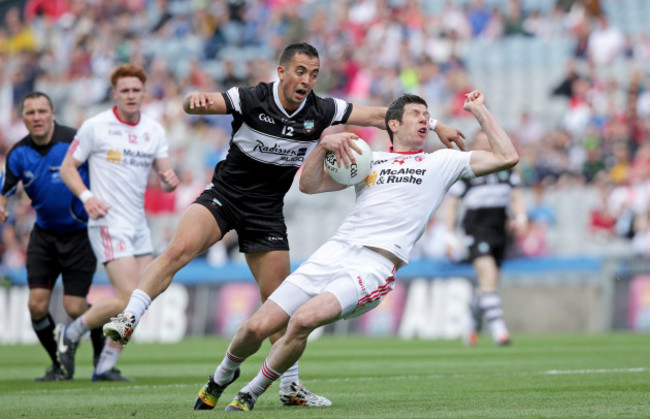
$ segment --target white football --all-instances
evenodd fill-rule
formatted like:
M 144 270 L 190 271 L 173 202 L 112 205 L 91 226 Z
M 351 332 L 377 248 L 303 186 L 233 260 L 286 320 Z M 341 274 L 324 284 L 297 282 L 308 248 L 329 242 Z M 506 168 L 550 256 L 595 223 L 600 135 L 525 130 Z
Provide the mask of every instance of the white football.
M 372 166 L 372 151 L 367 143 L 361 139 L 354 139 L 355 144 L 362 150 L 362 154 L 358 154 L 354 149 L 351 149 L 357 162 L 346 168 L 343 162 L 338 167 L 336 156 L 333 152 L 328 151 L 324 160 L 324 164 L 331 177 L 337 182 L 347 186 L 356 184 L 363 181 L 370 173 Z

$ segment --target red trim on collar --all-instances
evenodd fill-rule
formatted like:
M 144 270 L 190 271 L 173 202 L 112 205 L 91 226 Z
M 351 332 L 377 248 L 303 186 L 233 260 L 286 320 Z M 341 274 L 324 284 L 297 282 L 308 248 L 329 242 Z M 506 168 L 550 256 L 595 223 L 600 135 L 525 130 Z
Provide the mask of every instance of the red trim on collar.
M 137 126 L 140 120 L 140 112 L 138 115 L 138 120 L 134 123 L 132 123 L 122 120 L 119 116 L 117 112 L 117 108 L 115 105 L 112 110 L 115 116 L 118 120 L 118 121 L 122 123 L 131 126 Z
M 394 151 L 393 147 L 391 146 L 389 150 L 392 153 L 407 155 L 418 154 L 423 152 L 423 149 L 418 150 L 420 151 L 410 152 L 398 152 Z

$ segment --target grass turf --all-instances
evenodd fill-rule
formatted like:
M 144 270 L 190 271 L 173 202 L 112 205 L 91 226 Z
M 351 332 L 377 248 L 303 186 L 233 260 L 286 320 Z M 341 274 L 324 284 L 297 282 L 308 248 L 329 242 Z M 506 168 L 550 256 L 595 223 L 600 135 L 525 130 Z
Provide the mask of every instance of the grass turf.
M 514 345 L 506 348 L 494 347 L 485 335 L 477 347 L 465 348 L 457 341 L 430 341 L 326 336 L 310 343 L 301 361 L 300 374 L 308 388 L 331 399 L 334 406 L 327 408 L 282 407 L 277 395 L 278 385 L 274 384 L 259 400 L 250 415 L 260 417 L 353 417 L 357 418 L 482 417 L 576 417 L 650 417 L 650 336 L 625 333 L 600 335 L 514 335 Z M 118 365 L 125 375 L 135 379 L 135 383 L 92 383 L 88 380 L 92 372 L 90 342 L 84 342 L 78 351 L 76 380 L 54 383 L 35 383 L 34 378 L 42 375 L 48 364 L 44 350 L 38 345 L 22 346 L 0 346 L 0 417 L 167 418 L 231 416 L 222 411 L 239 389 L 256 374 L 268 350 L 268 344 L 244 364 L 241 378 L 226 390 L 214 411 L 192 411 L 197 392 L 221 359 L 229 341 L 222 339 L 186 339 L 179 344 L 129 344 Z

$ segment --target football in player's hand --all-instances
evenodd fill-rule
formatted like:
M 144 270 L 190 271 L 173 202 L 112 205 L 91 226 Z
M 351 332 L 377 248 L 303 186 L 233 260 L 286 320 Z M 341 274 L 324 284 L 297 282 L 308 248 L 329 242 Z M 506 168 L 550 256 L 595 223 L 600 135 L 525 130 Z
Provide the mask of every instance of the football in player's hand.
M 369 146 L 364 140 L 358 138 L 353 140 L 358 147 L 362 150 L 362 154 L 357 153 L 354 149 L 352 149 L 356 162 L 347 167 L 343 163 L 338 167 L 336 156 L 333 152 L 328 151 L 324 160 L 324 164 L 330 175 L 335 181 L 344 185 L 354 185 L 364 180 L 370 172 L 372 167 L 372 151 Z

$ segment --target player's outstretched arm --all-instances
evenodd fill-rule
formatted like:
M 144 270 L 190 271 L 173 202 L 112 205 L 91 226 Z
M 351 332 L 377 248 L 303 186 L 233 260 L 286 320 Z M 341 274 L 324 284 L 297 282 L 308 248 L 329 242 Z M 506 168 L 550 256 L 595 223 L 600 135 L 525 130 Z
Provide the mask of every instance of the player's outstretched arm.
M 98 219 L 104 217 L 110 208 L 110 206 L 93 195 L 91 191 L 86 186 L 77 169 L 84 163 L 75 159 L 69 151 L 64 159 L 60 169 L 60 175 L 62 179 L 71 192 L 81 200 L 89 217 L 93 219 Z
M 368 106 L 353 104 L 353 108 L 346 124 L 358 126 L 371 126 L 385 130 L 386 126 L 385 118 L 387 107 Z M 442 143 L 449 148 L 453 148 L 452 143 L 456 143 L 460 150 L 465 150 L 465 146 L 463 140 L 465 136 L 461 131 L 456 129 L 441 122 L 437 121 L 433 130 L 438 136 Z
M 486 134 L 492 151 L 474 150 L 470 162 L 471 168 L 476 176 L 480 176 L 514 167 L 519 162 L 519 156 L 511 140 L 507 134 L 494 118 L 485 105 L 485 97 L 480 91 L 476 90 L 467 94 L 463 108 L 472 113 L 479 123 Z
M 324 160 L 328 151 L 332 151 L 336 153 L 338 162 L 343 160 L 345 165 L 349 166 L 348 159 L 353 161 L 353 156 L 350 150 L 353 148 L 360 153 L 361 151 L 351 140 L 358 137 L 354 134 L 345 132 L 327 135 L 323 137 L 315 149 L 308 157 L 302 167 L 299 185 L 300 191 L 308 194 L 312 194 L 345 189 L 347 186 L 341 184 L 332 179 L 324 166 Z
M 187 94 L 183 100 L 183 108 L 186 113 L 191 114 L 225 114 L 227 111 L 225 100 L 220 92 L 215 92 L 211 93 L 194 91 Z
M 370 126 L 385 130 L 386 126 L 385 118 L 387 107 L 368 106 L 353 104 L 352 111 L 346 124 L 358 126 Z

